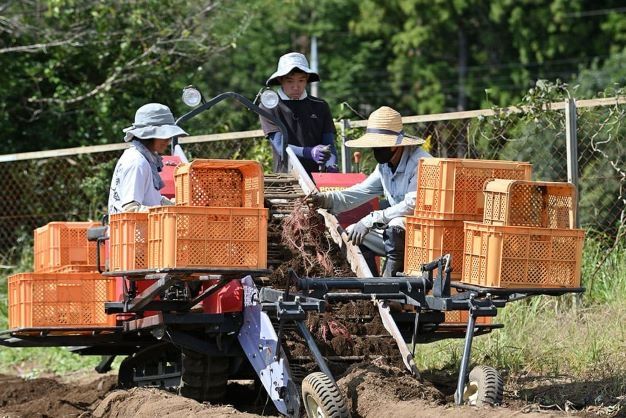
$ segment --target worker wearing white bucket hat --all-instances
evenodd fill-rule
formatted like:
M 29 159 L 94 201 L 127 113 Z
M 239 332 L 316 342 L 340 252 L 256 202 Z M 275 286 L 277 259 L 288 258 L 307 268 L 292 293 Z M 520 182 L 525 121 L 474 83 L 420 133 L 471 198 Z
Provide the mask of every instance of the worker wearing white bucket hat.
M 319 75 L 311 69 L 305 56 L 299 53 L 291 52 L 280 57 L 276 71 L 265 81 L 268 86 L 279 85 L 278 94 L 280 99 L 278 105 L 272 109 L 264 108 L 283 123 L 287 130 L 289 146 L 309 173 L 323 170 L 336 171 L 337 155 L 334 143 L 336 132 L 329 106 L 324 100 L 308 95 L 306 89 L 307 83 L 320 81 Z M 278 171 L 281 164 L 283 141 L 282 134 L 274 123 L 268 119 L 261 117 L 261 125 L 265 135 L 272 141 L 274 171 Z
M 111 183 L 108 206 L 109 214 L 124 212 L 143 210 L 150 206 L 165 205 L 173 203 L 161 195 L 159 190 L 163 188 L 164 184 L 159 174 L 163 166 L 161 155 L 166 151 L 173 137 L 188 134 L 175 123 L 174 116 L 167 106 L 156 103 L 149 103 L 139 108 L 136 113 L 134 123 L 129 127 L 124 129 L 124 141 L 130 143 L 130 147 L 124 151 L 116 165 Z
M 320 193 L 310 197 L 310 201 L 316 206 L 327 209 L 333 213 L 340 213 L 359 206 L 375 197 L 384 195 L 390 207 L 372 212 L 356 223 L 347 228 L 350 240 L 356 245 L 361 245 L 367 260 L 368 250 L 378 255 L 385 255 L 387 259 L 383 276 L 394 277 L 396 273 L 403 270 L 406 216 L 412 214 L 415 208 L 417 185 L 417 171 L 419 159 L 432 156 L 418 146 L 425 141 L 404 133 L 401 115 L 393 109 L 385 106 L 374 111 L 369 117 L 365 134 L 357 139 L 345 143 L 347 147 L 372 148 L 378 163 L 374 171 L 363 182 L 342 191 Z M 372 272 L 377 273 L 371 256 L 368 263 Z

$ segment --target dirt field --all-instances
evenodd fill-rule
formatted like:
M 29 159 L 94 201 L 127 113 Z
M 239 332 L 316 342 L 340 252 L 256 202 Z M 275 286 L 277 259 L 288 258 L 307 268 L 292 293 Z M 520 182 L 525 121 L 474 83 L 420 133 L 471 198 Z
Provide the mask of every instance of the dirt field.
M 44 377 L 27 381 L 16 376 L 0 375 L 0 417 L 99 417 L 246 417 L 277 416 L 276 410 L 250 383 L 234 382 L 229 384 L 229 391 L 224 405 L 212 405 L 204 404 L 156 389 L 136 388 L 124 391 L 116 389 L 116 376 L 112 373 L 103 376 L 87 372 L 62 377 Z M 337 382 L 350 404 L 353 417 L 507 417 L 518 414 L 527 417 L 567 416 L 574 412 L 578 416 L 626 416 L 623 400 L 611 405 L 592 407 L 576 408 L 576 403 L 583 400 L 586 392 L 583 384 L 576 386 L 571 383 L 542 381 L 534 388 L 530 384 L 525 391 L 516 386 L 505 392 L 505 404 L 497 408 L 453 407 L 453 378 L 430 376 L 424 377 L 438 383 L 419 382 L 400 369 L 386 365 L 375 360 L 370 363 L 352 366 Z M 526 396 L 535 394 L 537 400 L 550 394 L 557 397 L 561 396 L 561 404 L 550 407 L 520 400 L 522 392 Z M 568 402 L 563 401 L 563 395 L 569 398 Z

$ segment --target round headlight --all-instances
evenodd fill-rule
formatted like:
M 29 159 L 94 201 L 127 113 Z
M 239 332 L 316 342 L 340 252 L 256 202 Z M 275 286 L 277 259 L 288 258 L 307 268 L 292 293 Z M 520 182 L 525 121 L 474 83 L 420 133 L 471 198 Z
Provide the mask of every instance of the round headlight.
M 192 86 L 188 86 L 183 89 L 182 98 L 183 102 L 190 107 L 195 107 L 200 104 L 202 100 L 202 96 L 199 90 Z
M 268 89 L 262 92 L 260 100 L 264 107 L 268 109 L 272 109 L 277 106 L 279 101 L 279 97 L 277 93 L 273 90 Z

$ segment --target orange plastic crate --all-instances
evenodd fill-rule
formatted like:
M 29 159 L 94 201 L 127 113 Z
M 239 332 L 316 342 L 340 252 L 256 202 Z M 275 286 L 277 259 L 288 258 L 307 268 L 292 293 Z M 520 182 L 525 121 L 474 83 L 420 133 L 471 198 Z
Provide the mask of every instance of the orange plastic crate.
M 499 179 L 488 182 L 485 186 L 485 207 L 483 221 L 486 224 L 512 226 L 528 226 L 550 228 L 575 228 L 576 188 L 572 183 L 552 182 L 543 182 Z
M 465 222 L 465 243 L 462 282 L 488 287 L 513 288 L 543 288 L 580 287 L 581 263 L 584 235 L 584 231 L 579 229 L 553 229 L 516 226 L 494 226 L 471 222 Z
M 97 222 L 52 222 L 34 230 L 34 268 L 35 272 L 47 272 L 67 266 L 96 265 L 96 243 L 87 241 L 87 229 L 101 224 Z M 101 248 L 101 255 L 104 254 Z
M 111 215 L 109 221 L 110 250 L 109 259 L 109 271 L 125 271 L 145 269 L 148 267 L 148 212 L 125 212 Z
M 268 210 L 247 208 L 216 208 L 185 206 L 163 206 L 149 209 L 149 268 L 216 267 L 257 268 L 267 268 L 267 228 Z
M 418 174 L 418 196 L 414 215 L 436 219 L 473 220 L 478 221 L 482 220 L 484 204 L 483 188 L 486 181 L 493 179 L 508 179 L 531 180 L 531 163 L 510 161 L 459 159 L 423 158 L 419 161 Z
M 175 173 L 176 195 L 176 204 L 184 206 L 232 207 L 262 208 L 264 204 L 264 183 L 263 170 L 261 164 L 255 161 L 237 160 L 224 160 L 198 159 L 186 164 L 182 164 L 177 167 Z
M 413 275 L 420 275 L 422 265 L 448 253 L 451 255 L 452 270 L 451 277 L 458 280 L 461 276 L 464 239 L 463 221 L 429 219 L 411 216 L 406 216 L 405 256 L 405 273 Z
M 69 265 L 71 266 L 66 266 L 57 268 L 50 271 L 50 273 L 82 273 L 80 272 L 94 273 L 98 272 L 97 266 L 93 265 L 83 265 L 79 266 L 73 265 Z M 100 262 L 104 264 L 104 259 L 101 259 Z
M 97 273 L 22 273 L 8 277 L 8 310 L 9 328 L 54 327 L 96 327 L 115 326 L 115 315 L 106 315 L 104 309 L 105 302 L 114 300 L 115 284 L 115 278 L 107 278 Z

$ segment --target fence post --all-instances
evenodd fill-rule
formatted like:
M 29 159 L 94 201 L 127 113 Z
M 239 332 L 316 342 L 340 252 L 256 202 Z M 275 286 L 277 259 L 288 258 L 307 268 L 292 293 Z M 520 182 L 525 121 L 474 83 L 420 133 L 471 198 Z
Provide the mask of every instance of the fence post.
M 567 169 L 568 175 L 568 182 L 574 184 L 578 195 L 579 188 L 578 169 L 578 155 L 577 132 L 577 116 L 575 99 L 570 98 L 566 100 L 565 112 L 566 132 Z M 575 224 L 578 229 L 579 226 L 578 203 L 579 198 L 576 201 L 576 211 Z
M 349 119 L 341 119 L 341 153 L 342 173 L 347 173 L 351 172 L 351 161 L 350 152 L 348 148 L 345 144 L 347 140 L 347 130 L 349 127 Z

